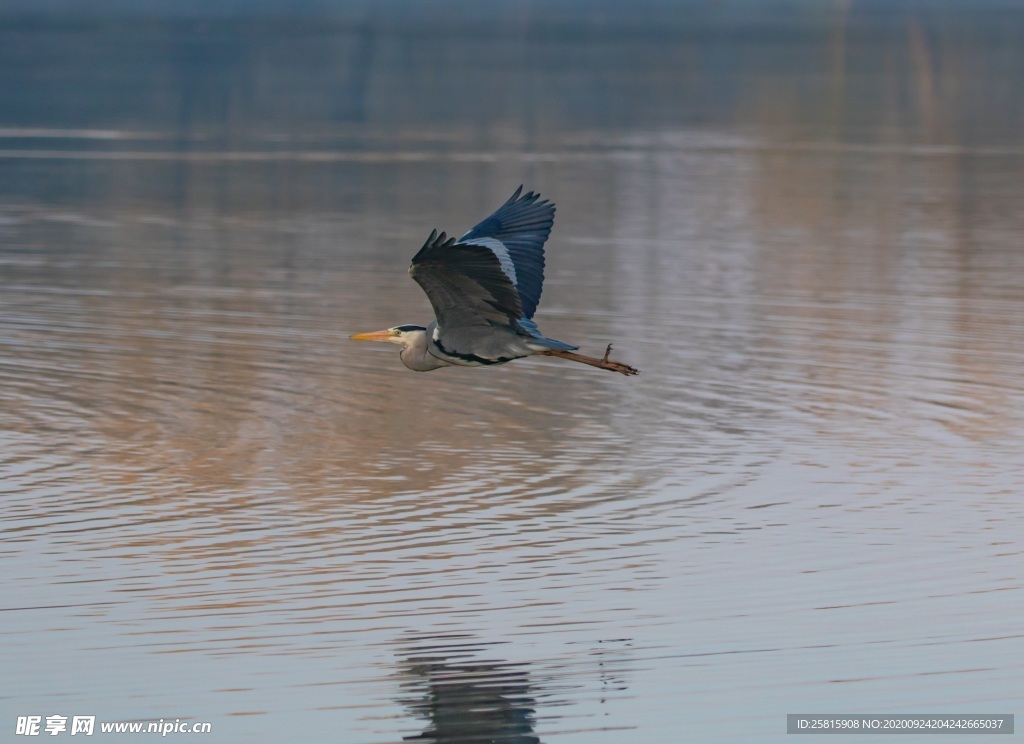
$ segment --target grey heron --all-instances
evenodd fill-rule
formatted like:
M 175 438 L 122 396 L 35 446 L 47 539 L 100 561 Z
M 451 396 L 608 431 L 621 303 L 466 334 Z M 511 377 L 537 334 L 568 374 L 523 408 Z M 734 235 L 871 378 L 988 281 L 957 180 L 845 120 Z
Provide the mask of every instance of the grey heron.
M 389 342 L 401 345 L 400 358 L 406 367 L 415 371 L 427 371 L 449 366 L 475 366 L 494 365 L 533 355 L 553 356 L 628 375 L 639 374 L 635 368 L 608 358 L 612 347 L 610 343 L 601 359 L 575 353 L 579 347 L 543 336 L 533 318 L 541 296 L 545 263 L 544 246 L 553 225 L 555 205 L 532 191 L 522 195 L 522 186 L 497 210 L 457 240 L 435 230 L 412 260 L 409 273 L 426 293 L 437 319 L 426 326 L 400 325 L 376 332 L 353 334 L 350 339 Z

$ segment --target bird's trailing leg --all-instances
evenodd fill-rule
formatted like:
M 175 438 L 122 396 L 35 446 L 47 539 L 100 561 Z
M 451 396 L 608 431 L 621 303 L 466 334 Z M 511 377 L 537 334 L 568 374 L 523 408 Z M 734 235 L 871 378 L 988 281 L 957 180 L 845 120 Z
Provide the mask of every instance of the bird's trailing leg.
M 547 350 L 540 353 L 545 355 L 558 357 L 585 364 L 599 368 L 618 372 L 626 376 L 630 376 L 639 374 L 639 370 L 626 364 L 608 359 L 613 346 L 609 343 L 602 358 L 591 357 L 569 351 L 555 350 Z

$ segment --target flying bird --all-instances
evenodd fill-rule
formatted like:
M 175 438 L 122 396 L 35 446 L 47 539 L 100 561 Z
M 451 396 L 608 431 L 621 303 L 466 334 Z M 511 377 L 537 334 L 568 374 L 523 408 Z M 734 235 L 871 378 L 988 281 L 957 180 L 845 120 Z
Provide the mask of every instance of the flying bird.
M 531 355 L 553 356 L 628 375 L 638 375 L 638 369 L 608 358 L 612 348 L 610 343 L 601 359 L 575 353 L 579 347 L 543 336 L 533 318 L 542 293 L 545 243 L 553 225 L 555 205 L 531 191 L 523 195 L 522 186 L 496 211 L 457 240 L 435 230 L 412 260 L 409 273 L 425 292 L 437 318 L 427 326 L 401 325 L 375 332 L 354 334 L 350 338 L 355 340 L 392 342 L 401 346 L 400 357 L 406 367 L 415 371 L 427 371 L 449 366 L 481 366 L 502 364 Z

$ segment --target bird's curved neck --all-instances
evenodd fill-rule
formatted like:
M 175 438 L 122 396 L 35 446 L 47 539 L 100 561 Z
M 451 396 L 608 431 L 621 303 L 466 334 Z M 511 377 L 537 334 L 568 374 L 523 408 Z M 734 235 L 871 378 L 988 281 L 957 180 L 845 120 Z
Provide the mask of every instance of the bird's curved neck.
M 449 365 L 444 361 L 430 354 L 427 329 L 422 331 L 409 332 L 405 334 L 407 341 L 400 353 L 401 360 L 406 367 L 415 371 L 428 371 Z

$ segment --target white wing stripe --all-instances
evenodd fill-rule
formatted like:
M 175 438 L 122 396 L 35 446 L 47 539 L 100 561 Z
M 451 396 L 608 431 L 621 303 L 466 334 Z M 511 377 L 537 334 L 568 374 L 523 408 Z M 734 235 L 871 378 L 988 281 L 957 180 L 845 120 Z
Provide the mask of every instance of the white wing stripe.
M 518 282 L 514 264 L 507 248 L 503 243 L 496 239 L 487 237 L 473 238 L 463 244 L 474 245 L 487 248 L 493 251 L 499 260 L 502 270 L 512 282 L 514 286 L 518 287 Z

